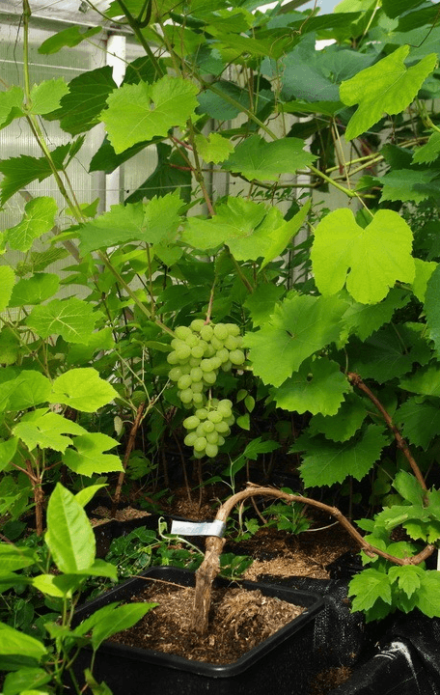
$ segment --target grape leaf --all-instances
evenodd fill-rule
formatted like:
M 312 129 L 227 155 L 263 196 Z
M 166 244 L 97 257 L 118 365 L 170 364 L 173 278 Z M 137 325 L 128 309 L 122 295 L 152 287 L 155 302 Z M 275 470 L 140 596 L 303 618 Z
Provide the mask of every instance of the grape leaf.
M 400 14 L 402 14 L 416 7 L 424 2 L 424 0 L 382 0 L 382 6 L 387 16 L 393 18 L 398 18 Z
M 15 276 L 14 272 L 12 268 L 8 266 L 0 266 L 0 312 L 4 311 L 4 310 L 9 304 L 13 290 L 15 280 Z
M 83 41 L 101 32 L 103 28 L 98 26 L 84 29 L 83 27 L 76 26 L 72 26 L 53 35 L 44 41 L 38 49 L 38 53 L 45 55 L 50 55 L 56 53 L 64 47 L 74 47 Z
M 227 159 L 234 150 L 234 146 L 232 142 L 226 138 L 215 132 L 211 132 L 208 137 L 201 135 L 195 135 L 195 143 L 198 151 L 202 158 L 207 162 L 213 162 L 216 164 Z
M 362 343 L 356 339 L 352 340 L 347 349 L 350 360 L 350 369 L 360 374 L 361 378 L 374 378 L 377 382 L 383 383 L 411 371 L 413 360 L 409 349 L 410 345 L 406 345 L 404 340 L 396 333 L 392 326 L 387 326 L 374 334 Z
M 315 50 L 315 36 L 311 34 L 298 44 L 287 56 L 283 58 L 284 70 L 282 77 L 282 100 L 297 99 L 308 102 L 330 101 L 334 102 L 338 101 L 338 86 L 330 78 L 326 64 L 326 57 Z
M 8 406 L 10 410 L 23 410 L 47 402 L 51 389 L 51 384 L 48 378 L 36 371 L 32 370 L 23 370 L 12 382 L 14 387 L 12 392 L 9 396 L 9 402 Z
M 163 196 L 169 193 L 170 190 L 179 190 L 180 197 L 185 201 L 189 203 L 191 198 L 191 172 L 180 167 L 187 167 L 187 163 L 182 154 L 180 148 L 173 151 L 170 146 L 163 143 L 158 143 L 156 147 L 158 160 L 156 168 L 152 174 L 143 182 L 139 188 L 128 196 L 125 200 L 126 203 L 134 203 L 145 198 L 150 199 L 156 196 Z
M 339 443 L 331 442 L 323 438 L 310 439 L 304 435 L 299 438 L 291 451 L 305 451 L 300 471 L 306 488 L 325 485 L 330 486 L 336 483 L 342 483 L 349 475 L 359 480 L 365 477 L 379 458 L 383 448 L 388 443 L 380 427 L 373 425 L 368 425 L 360 437 L 355 437 L 346 442 Z
M 21 222 L 14 227 L 5 230 L 5 240 L 12 249 L 24 252 L 26 252 L 32 247 L 34 240 L 38 238 L 53 228 L 57 211 L 57 205 L 54 199 L 50 197 L 39 197 L 31 199 L 26 205 L 23 218 Z
M 16 333 L 5 325 L 0 331 L 0 363 L 3 365 L 12 365 L 18 360 L 22 347 Z
M 393 482 L 393 486 L 402 497 L 413 505 L 423 506 L 425 493 L 421 485 L 415 477 L 406 471 L 399 471 L 396 476 Z
M 429 446 L 431 442 L 438 434 L 440 430 L 440 411 L 437 405 L 426 403 L 420 403 L 418 398 L 409 398 L 406 402 L 401 405 L 395 416 L 395 420 L 398 425 L 402 427 L 402 435 L 413 444 L 426 450 Z
M 50 399 L 50 403 L 61 403 L 84 412 L 94 412 L 103 406 L 109 403 L 117 396 L 117 392 L 108 382 L 101 378 L 96 370 L 92 368 L 80 368 L 76 369 L 72 369 L 55 379 L 53 383 L 52 393 Z
M 89 168 L 89 172 L 99 171 L 103 171 L 107 174 L 111 173 L 125 162 L 143 150 L 153 142 L 147 141 L 139 143 L 117 155 L 107 137 L 105 137 L 101 145 L 92 158 Z M 169 148 L 169 146 L 164 146 Z
M 372 304 L 382 301 L 396 281 L 412 283 L 415 275 L 414 261 L 411 255 L 412 233 L 408 225 L 396 212 L 389 210 L 379 210 L 370 224 L 364 229 L 358 225 L 351 210 L 346 208 L 337 210 L 326 216 L 315 229 L 315 235 L 311 254 L 313 270 L 318 288 L 324 295 L 332 295 L 341 290 L 346 282 L 348 291 L 356 301 L 365 304 Z
M 421 585 L 417 592 L 417 606 L 419 610 L 430 618 L 435 617 L 440 617 L 440 573 L 435 570 L 426 570 L 421 577 Z
M 80 230 L 81 242 L 80 248 L 83 255 L 93 250 L 118 245 L 130 241 L 141 241 L 152 244 L 161 243 L 166 237 L 173 238 L 180 223 L 179 211 L 183 204 L 177 191 L 160 198 L 154 198 L 147 204 L 138 203 L 112 206 L 110 211 L 82 226 Z
M 332 416 L 325 416 L 319 413 L 311 419 L 308 432 L 313 435 L 322 434 L 327 438 L 335 442 L 344 442 L 353 437 L 362 424 L 367 414 L 367 410 L 361 398 L 353 393 L 348 393 L 338 412 Z
M 404 566 L 396 567 L 390 567 L 388 574 L 392 582 L 397 582 L 400 589 L 410 598 L 421 586 L 421 578 L 425 572 L 420 567 L 416 566 Z
M 414 152 L 413 158 L 413 162 L 417 164 L 424 163 L 430 163 L 434 161 L 439 157 L 440 153 L 440 132 L 434 131 L 436 132 L 432 133 L 427 143 L 419 148 Z
M 66 357 L 66 364 L 70 365 L 77 364 L 84 366 L 87 362 L 91 361 L 97 351 L 109 351 L 113 349 L 115 345 L 111 327 L 106 327 L 106 328 L 93 332 L 87 344 L 71 344 Z
M 72 297 L 65 300 L 54 299 L 46 305 L 34 306 L 25 323 L 42 338 L 47 338 L 51 335 L 61 335 L 66 342 L 77 343 L 87 343 L 94 328 L 97 316 L 93 313 L 93 308 L 88 302 Z
M 347 305 L 337 297 L 315 297 L 308 295 L 297 295 L 287 299 L 281 304 L 276 306 L 274 313 L 262 329 L 257 332 L 245 334 L 244 344 L 250 348 L 250 359 L 253 364 L 254 373 L 262 378 L 265 383 L 279 386 L 296 371 L 298 371 L 303 361 L 328 344 L 337 340 L 340 330 L 340 321 Z
M 357 575 L 350 581 L 348 596 L 355 597 L 352 603 L 352 611 L 359 611 L 371 609 L 379 598 L 389 604 L 392 602 L 392 597 L 390 581 L 388 575 L 372 568 L 368 568 Z
M 36 273 L 28 279 L 21 279 L 14 285 L 9 306 L 14 307 L 39 304 L 51 297 L 58 291 L 60 280 L 58 275 L 47 273 Z
M 22 111 L 24 98 L 23 90 L 19 87 L 15 86 L 8 90 L 0 92 L 0 129 L 6 127 L 15 118 L 23 115 Z
M 68 86 L 62 78 L 45 81 L 32 87 L 31 92 L 30 109 L 30 113 L 37 115 L 44 115 L 59 108 L 62 97 L 66 95 L 69 91 Z
M 13 431 L 14 435 L 20 438 L 26 445 L 31 452 L 37 445 L 41 448 L 49 448 L 64 453 L 67 447 L 72 445 L 72 440 L 66 434 L 80 435 L 86 432 L 80 425 L 55 413 L 49 412 L 31 421 L 23 421 L 17 424 Z
M 276 450 L 280 448 L 280 444 L 272 440 L 264 440 L 260 437 L 252 440 L 246 447 L 243 453 L 243 457 L 252 460 L 257 461 L 260 454 L 269 453 Z
M 197 105 L 196 95 L 198 91 L 197 86 L 190 81 L 182 78 L 172 77 L 166 75 L 152 85 L 142 82 L 136 85 L 124 85 L 109 95 L 107 102 L 109 108 L 101 114 L 101 120 L 105 123 L 109 139 L 117 154 L 138 143 L 159 136 L 167 137 L 168 131 L 174 127 L 184 127 L 188 119 L 192 116 Z
M 286 410 L 301 413 L 308 411 L 313 414 L 321 413 L 325 415 L 335 415 L 338 411 L 344 398 L 344 393 L 351 391 L 351 386 L 342 372 L 338 364 L 325 358 L 319 358 L 315 360 L 308 360 L 302 364 L 298 372 L 288 379 L 275 391 L 274 396 L 277 406 Z
M 241 113 L 241 106 L 248 110 L 250 106 L 250 100 L 248 91 L 230 82 L 220 81 L 215 84 L 215 94 L 212 90 L 201 92 L 198 96 L 199 107 L 197 111 L 208 115 L 212 118 L 222 121 L 233 120 Z M 232 98 L 238 105 L 231 104 L 228 100 L 228 97 Z
M 430 332 L 430 336 L 434 343 L 438 355 L 440 355 L 440 304 L 438 300 L 440 285 L 440 265 L 438 265 L 433 272 L 427 284 L 425 300 L 425 305 L 426 319 Z
M 356 334 L 363 342 L 384 324 L 390 321 L 396 309 L 400 309 L 408 304 L 410 300 L 410 293 L 401 289 L 393 288 L 382 302 L 372 305 L 368 305 L 356 303 L 350 300 L 350 306 L 344 316 L 344 328 L 341 338 L 341 342 L 346 342 L 349 334 Z M 417 269 L 417 259 L 415 259 Z
M 30 183 L 37 180 L 41 182 L 53 173 L 48 162 L 45 157 L 37 158 L 24 155 L 20 155 L 22 156 L 10 158 L 6 160 L 0 161 L 0 171 L 4 176 L 0 184 L 1 193 L 0 198 L 0 206 L 4 206 L 5 202 L 18 191 L 24 188 Z M 71 145 L 61 145 L 51 152 L 51 156 L 58 171 L 63 168 L 63 163 L 71 148 L 75 143 Z
M 0 441 L 0 471 L 3 471 L 6 467 L 12 460 L 16 453 L 18 444 L 18 438 L 12 437 L 5 441 Z
M 285 138 L 272 142 L 266 142 L 261 136 L 253 135 L 245 140 L 235 148 L 234 152 L 221 167 L 225 170 L 240 173 L 251 181 L 255 179 L 273 181 L 278 180 L 279 176 L 284 173 L 294 174 L 297 169 L 303 168 L 315 161 L 316 157 L 303 149 L 306 144 L 301 140 L 293 137 Z
M 430 261 L 424 261 L 415 257 L 415 278 L 412 287 L 414 294 L 420 302 L 424 302 L 425 300 L 428 283 L 438 265 L 436 262 Z M 425 305 L 425 311 L 428 309 Z M 431 337 L 433 337 L 431 332 Z
M 60 107 L 44 117 L 49 120 L 59 120 L 62 129 L 74 135 L 89 130 L 99 122 L 99 117 L 106 105 L 107 98 L 117 86 L 112 77 L 112 66 L 105 66 L 94 70 L 86 72 L 71 80 L 69 84 L 69 93 L 62 98 Z
M 253 293 L 249 294 L 243 305 L 250 310 L 253 324 L 256 327 L 263 326 L 270 318 L 274 311 L 275 304 L 279 301 L 284 293 L 284 290 L 282 286 L 269 283 L 259 284 Z
M 413 393 L 429 396 L 440 396 L 440 367 L 430 366 L 419 370 L 414 374 L 400 381 L 400 387 L 403 389 Z
M 383 186 L 382 194 L 380 202 L 389 201 L 416 202 L 421 202 L 430 197 L 436 197 L 438 190 L 438 172 L 428 170 L 420 171 L 416 171 L 408 169 L 400 169 L 390 172 L 379 178 L 373 179 L 376 183 Z
M 293 217 L 278 228 L 271 235 L 273 240 L 266 253 L 260 268 L 260 272 L 272 261 L 282 254 L 290 242 L 301 229 L 310 210 L 311 206 L 311 201 L 309 199 Z
M 381 119 L 384 113 L 395 115 L 405 110 L 413 101 L 426 78 L 435 68 L 437 61 L 437 57 L 435 53 L 428 55 L 416 64 L 407 69 L 404 63 L 410 51 L 410 46 L 402 46 L 372 66 L 361 71 L 349 80 L 342 83 L 340 89 L 340 98 L 348 106 L 360 105 L 349 121 L 345 136 L 347 140 L 352 140 L 367 131 Z
M 104 453 L 118 445 L 117 441 L 106 435 L 101 433 L 87 433 L 74 439 L 74 443 L 75 449 L 71 448 L 67 449 L 63 457 L 63 463 L 79 475 L 91 476 L 98 473 L 105 473 L 119 471 L 123 471 L 123 466 L 118 456 Z

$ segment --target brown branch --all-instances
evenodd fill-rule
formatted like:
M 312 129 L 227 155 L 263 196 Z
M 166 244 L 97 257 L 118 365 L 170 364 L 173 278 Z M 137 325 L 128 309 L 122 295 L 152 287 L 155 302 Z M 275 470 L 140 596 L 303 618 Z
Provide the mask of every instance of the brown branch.
M 122 486 L 125 478 L 127 465 L 134 446 L 138 429 L 142 420 L 142 416 L 146 405 L 145 401 L 138 406 L 136 416 L 129 435 L 127 446 L 123 461 L 123 471 L 120 472 L 117 483 L 111 511 L 111 518 L 115 517 L 118 505 L 120 501 Z
M 418 564 L 423 561 L 434 552 L 435 547 L 431 545 L 426 546 L 418 555 L 408 558 L 398 558 L 375 547 L 366 541 L 339 509 L 309 498 L 298 495 L 289 494 L 271 487 L 260 487 L 249 482 L 247 489 L 237 493 L 224 502 L 217 512 L 216 519 L 226 523 L 228 517 L 235 505 L 250 497 L 259 496 L 272 497 L 282 499 L 288 502 L 298 502 L 312 506 L 329 514 L 337 520 L 356 541 L 364 552 L 371 557 L 378 555 L 393 563 L 401 566 Z M 196 585 L 193 611 L 192 628 L 197 634 L 202 635 L 206 633 L 208 626 L 208 619 L 211 602 L 212 583 L 219 572 L 220 566 L 219 558 L 225 541 L 219 537 L 207 537 L 205 557 L 196 574 Z
M 398 448 L 401 450 L 408 461 L 415 476 L 423 489 L 423 490 L 427 491 L 427 485 L 418 465 L 412 455 L 406 442 L 401 435 L 399 430 L 393 422 L 391 417 L 382 404 L 366 385 L 358 374 L 351 372 L 347 375 L 350 382 L 351 382 L 365 393 L 381 414 L 387 425 L 392 432 L 396 440 Z

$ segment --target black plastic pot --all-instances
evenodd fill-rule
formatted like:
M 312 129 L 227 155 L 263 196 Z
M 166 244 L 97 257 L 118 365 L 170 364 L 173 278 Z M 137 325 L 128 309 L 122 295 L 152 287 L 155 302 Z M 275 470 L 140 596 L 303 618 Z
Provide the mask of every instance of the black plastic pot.
M 242 586 L 249 590 L 261 589 L 262 593 L 308 608 L 305 612 L 271 637 L 229 665 L 219 665 L 188 660 L 184 658 L 151 650 L 145 650 L 108 642 L 102 645 L 96 656 L 94 674 L 98 681 L 105 681 L 115 695 L 197 695 L 202 692 L 211 695 L 266 695 L 271 692 L 280 695 L 301 695 L 307 691 L 307 685 L 315 670 L 312 651 L 315 619 L 322 609 L 324 603 L 318 594 L 252 582 L 241 582 Z M 112 602 L 126 600 L 145 588 L 145 580 L 135 578 L 81 607 L 76 613 L 75 624 L 91 615 L 94 611 Z M 148 570 L 142 575 L 188 586 L 194 586 L 194 573 L 187 570 L 161 567 Z M 75 664 L 75 672 L 81 683 L 84 669 L 90 667 L 92 652 L 83 648 Z M 228 586 L 231 582 L 219 579 L 217 585 Z

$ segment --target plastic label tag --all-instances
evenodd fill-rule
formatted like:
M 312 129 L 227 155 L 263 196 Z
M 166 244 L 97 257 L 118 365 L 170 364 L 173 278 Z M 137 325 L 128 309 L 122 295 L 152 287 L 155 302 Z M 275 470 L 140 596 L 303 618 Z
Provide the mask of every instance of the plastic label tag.
M 184 536 L 213 536 L 222 538 L 225 532 L 226 524 L 218 519 L 211 522 L 198 522 L 173 520 L 170 533 L 172 534 Z

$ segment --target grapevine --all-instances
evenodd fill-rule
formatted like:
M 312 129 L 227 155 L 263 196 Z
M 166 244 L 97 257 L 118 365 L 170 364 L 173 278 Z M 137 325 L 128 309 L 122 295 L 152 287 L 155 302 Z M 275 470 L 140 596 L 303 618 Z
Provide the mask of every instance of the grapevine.
M 242 349 L 242 340 L 239 327 L 231 323 L 206 324 L 202 319 L 194 319 L 189 326 L 178 326 L 174 332 L 176 337 L 171 342 L 172 351 L 168 355 L 167 359 L 170 366 L 169 379 L 177 384 L 179 398 L 186 409 L 195 409 L 195 414 L 186 418 L 183 424 L 188 433 L 184 440 L 185 444 L 193 447 L 194 457 L 200 459 L 205 455 L 212 458 L 217 456 L 219 446 L 223 444 L 235 419 L 232 413 L 232 402 L 227 399 L 220 400 L 208 397 L 220 371 L 228 372 L 233 368 L 239 368 L 245 361 L 245 355 Z

